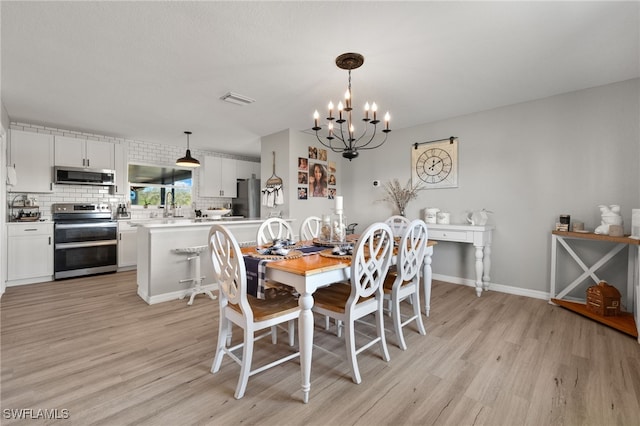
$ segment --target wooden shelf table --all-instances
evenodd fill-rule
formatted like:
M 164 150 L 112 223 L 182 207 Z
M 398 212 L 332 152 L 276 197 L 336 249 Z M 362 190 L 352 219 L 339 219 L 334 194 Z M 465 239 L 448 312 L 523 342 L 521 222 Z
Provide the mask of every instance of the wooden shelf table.
M 624 237 L 616 237 L 591 233 L 582 233 L 562 231 L 552 231 L 550 295 L 550 303 L 559 305 L 616 329 L 638 338 L 640 344 L 637 326 L 640 322 L 640 240 Z M 585 304 L 575 301 L 563 300 L 566 296 L 586 279 L 591 278 L 597 285 L 601 280 L 595 273 L 603 266 L 622 251 L 625 247 L 629 247 L 628 256 L 628 264 L 627 283 L 626 306 L 632 312 L 625 312 L 617 317 L 607 317 L 594 314 L 586 310 Z M 589 268 L 568 243 L 571 239 L 616 243 L 609 251 Z M 558 246 L 562 246 L 584 272 L 560 291 L 556 281 L 558 257 Z

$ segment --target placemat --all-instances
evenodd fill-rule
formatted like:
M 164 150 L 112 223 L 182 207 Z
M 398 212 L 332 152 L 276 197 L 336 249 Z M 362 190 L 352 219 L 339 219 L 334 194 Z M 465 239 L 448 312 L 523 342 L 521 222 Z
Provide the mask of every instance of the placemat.
M 324 257 L 340 259 L 345 260 L 350 260 L 353 256 L 348 254 L 341 255 L 332 253 L 332 249 L 326 249 L 321 251 L 320 250 L 319 254 Z
M 303 256 L 302 252 L 298 250 L 291 250 L 288 254 L 284 256 L 280 255 L 275 255 L 261 254 L 255 251 L 248 252 L 246 255 L 256 258 L 261 259 L 278 260 L 293 259 L 298 258 Z

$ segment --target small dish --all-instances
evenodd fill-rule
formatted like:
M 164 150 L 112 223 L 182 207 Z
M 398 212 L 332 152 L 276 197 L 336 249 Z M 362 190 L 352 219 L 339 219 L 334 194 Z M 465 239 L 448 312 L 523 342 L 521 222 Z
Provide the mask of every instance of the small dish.
M 575 230 L 572 232 L 581 233 L 590 233 L 590 231 L 586 230 Z

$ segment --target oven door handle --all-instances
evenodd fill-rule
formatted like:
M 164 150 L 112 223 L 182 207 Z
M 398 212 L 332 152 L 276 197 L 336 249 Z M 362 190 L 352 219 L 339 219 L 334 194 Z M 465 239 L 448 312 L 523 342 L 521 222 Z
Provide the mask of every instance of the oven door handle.
M 91 223 L 84 223 L 66 224 L 62 224 L 56 223 L 55 226 L 56 229 L 68 229 L 79 228 L 96 227 L 117 228 L 117 222 L 102 222 L 98 223 L 95 222 Z
M 91 247 L 117 245 L 117 240 L 103 240 L 99 241 L 92 241 L 72 243 L 63 243 L 55 244 L 55 250 L 62 249 L 82 248 Z

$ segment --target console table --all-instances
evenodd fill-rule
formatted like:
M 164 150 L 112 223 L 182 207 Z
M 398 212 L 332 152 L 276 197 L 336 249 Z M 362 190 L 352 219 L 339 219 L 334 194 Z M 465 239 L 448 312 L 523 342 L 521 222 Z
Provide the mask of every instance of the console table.
M 638 338 L 638 331 L 636 325 L 640 323 L 640 240 L 624 237 L 619 237 L 590 233 L 581 233 L 561 231 L 552 231 L 550 297 L 549 303 L 559 305 Z M 620 253 L 628 245 L 628 260 L 626 307 L 631 311 L 616 317 L 610 317 L 598 316 L 587 311 L 584 303 L 564 300 L 563 298 L 589 277 L 597 284 L 601 281 L 595 272 Z M 604 242 L 615 243 L 612 248 L 590 267 L 582 260 L 571 246 L 569 241 L 578 239 L 596 242 Z M 564 249 L 584 272 L 570 283 L 560 289 L 556 279 L 557 271 L 557 257 L 559 244 Z
M 456 224 L 427 224 L 429 240 L 464 243 L 473 244 L 475 248 L 476 293 L 479 298 L 483 290 L 487 292 L 489 280 L 492 232 L 495 227 L 492 225 L 486 225 L 480 226 Z

